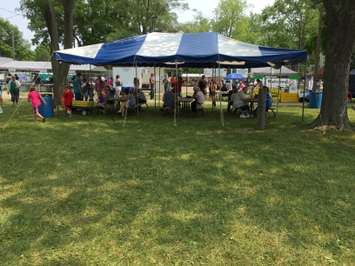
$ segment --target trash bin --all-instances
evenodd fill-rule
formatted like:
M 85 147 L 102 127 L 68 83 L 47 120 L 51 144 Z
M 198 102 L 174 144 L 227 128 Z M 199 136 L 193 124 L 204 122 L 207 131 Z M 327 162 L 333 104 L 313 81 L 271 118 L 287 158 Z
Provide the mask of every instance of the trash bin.
M 42 103 L 39 109 L 40 114 L 46 118 L 50 118 L 54 116 L 53 107 L 53 103 L 52 96 L 50 95 L 42 95 L 43 98 L 45 102 Z
M 321 92 L 311 92 L 310 95 L 309 107 L 312 108 L 320 108 L 321 106 L 322 101 L 322 97 L 323 93 Z

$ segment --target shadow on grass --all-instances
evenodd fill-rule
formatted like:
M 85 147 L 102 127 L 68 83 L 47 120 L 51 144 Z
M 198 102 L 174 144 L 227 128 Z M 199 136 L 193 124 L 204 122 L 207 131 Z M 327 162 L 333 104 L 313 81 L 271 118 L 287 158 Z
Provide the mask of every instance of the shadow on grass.
M 303 130 L 298 124 L 298 114 L 294 112 L 282 112 L 278 119 L 270 122 L 270 129 L 264 132 L 254 131 L 254 121 L 226 117 L 227 127 L 219 127 L 218 114 L 208 113 L 203 117 L 183 118 L 176 128 L 172 126 L 170 117 L 162 118 L 156 113 L 147 113 L 137 117 L 130 117 L 125 128 L 120 122 L 104 116 L 82 117 L 69 120 L 59 116 L 45 124 L 33 123 L 30 115 L 24 117 L 21 109 L 19 115 L 2 134 L 2 138 L 14 140 L 0 144 L 1 169 L 0 188 L 0 257 L 10 264 L 77 264 L 114 263 L 150 264 L 189 263 L 232 264 L 238 262 L 243 264 L 308 263 L 325 264 L 332 260 L 346 263 L 352 260 L 351 250 L 354 245 L 353 221 L 355 217 L 353 207 L 355 160 L 353 155 L 355 140 L 351 135 L 323 135 Z

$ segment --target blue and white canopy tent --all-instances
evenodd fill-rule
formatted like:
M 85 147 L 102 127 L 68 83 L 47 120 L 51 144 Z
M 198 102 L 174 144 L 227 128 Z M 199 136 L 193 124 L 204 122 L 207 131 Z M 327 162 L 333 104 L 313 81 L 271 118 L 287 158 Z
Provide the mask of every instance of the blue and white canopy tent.
M 54 57 L 56 60 L 68 63 L 77 64 L 132 66 L 165 66 L 177 63 L 183 65 L 201 67 L 224 65 L 242 68 L 263 67 L 272 65 L 281 65 L 293 62 L 298 62 L 306 60 L 307 56 L 306 52 L 301 50 L 279 49 L 260 46 L 238 41 L 213 32 L 205 32 L 203 33 L 151 33 L 116 41 L 85 46 L 71 49 L 61 50 L 54 53 Z
M 54 52 L 53 56 L 57 61 L 74 64 L 106 65 L 125 66 L 145 66 L 164 67 L 168 66 L 183 67 L 209 67 L 216 68 L 225 67 L 250 68 L 272 66 L 280 66 L 285 64 L 301 62 L 307 60 L 307 53 L 302 50 L 297 50 L 273 48 L 246 43 L 235 40 L 214 32 L 190 33 L 158 33 L 156 32 L 106 43 L 95 44 L 71 49 L 67 49 Z M 174 120 L 176 123 L 176 109 L 175 111 Z

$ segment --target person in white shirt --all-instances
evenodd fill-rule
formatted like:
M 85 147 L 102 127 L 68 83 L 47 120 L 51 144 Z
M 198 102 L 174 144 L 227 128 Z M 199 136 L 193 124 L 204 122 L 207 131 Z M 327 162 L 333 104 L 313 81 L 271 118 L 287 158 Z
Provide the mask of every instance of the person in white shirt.
M 205 100 L 205 96 L 203 92 L 199 89 L 201 88 L 195 86 L 194 89 L 194 96 L 193 96 L 195 100 L 191 104 L 191 108 L 193 112 L 195 112 L 203 110 L 203 105 Z

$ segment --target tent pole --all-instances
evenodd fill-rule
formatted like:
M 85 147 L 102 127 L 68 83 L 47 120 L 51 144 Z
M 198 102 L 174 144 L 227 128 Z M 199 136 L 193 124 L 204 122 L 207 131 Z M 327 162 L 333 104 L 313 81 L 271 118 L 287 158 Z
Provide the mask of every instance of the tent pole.
M 309 62 L 306 62 L 304 72 L 304 88 L 303 93 L 302 108 L 302 121 L 304 121 L 305 104 L 306 92 L 306 83 L 307 67 L 307 63 Z
M 215 72 L 215 68 L 212 68 L 212 73 L 211 80 L 209 86 L 211 86 L 214 79 L 214 77 L 217 81 L 217 77 L 215 76 L 217 76 Z M 213 101 L 210 94 L 209 93 L 209 97 L 211 98 L 212 109 L 212 113 L 214 111 L 213 102 L 212 104 Z
M 174 98 L 175 102 L 174 107 L 174 125 L 176 128 L 177 124 L 177 99 L 178 83 L 178 66 L 177 62 L 175 62 L 176 78 L 175 89 Z
M 136 93 L 136 112 L 137 116 L 139 115 L 139 111 L 138 96 L 138 92 L 139 86 L 138 84 L 138 87 L 136 88 L 134 88 L 134 92 Z M 138 77 L 137 63 L 135 63 L 135 75 L 136 79 L 138 79 L 137 81 L 138 83 L 139 84 L 139 80 L 138 78 L 137 75 Z M 135 87 L 135 83 L 134 86 Z
M 220 97 L 219 95 L 220 103 L 220 114 L 221 124 L 223 128 L 225 125 L 224 121 L 224 117 L 222 105 L 222 91 L 220 91 Z M 219 79 L 219 84 L 221 84 L 221 74 L 220 63 L 218 63 L 218 67 Z
M 279 77 L 278 91 L 277 98 L 276 113 L 278 115 L 279 106 L 280 96 L 281 82 L 282 66 L 282 65 L 280 66 Z
M 186 98 L 188 95 L 188 73 L 186 73 L 186 82 L 185 86 L 186 94 Z
M 154 86 L 153 90 L 154 96 L 154 101 L 155 109 L 157 108 L 157 104 L 156 93 L 156 68 L 154 65 Z
M 158 98 L 158 106 L 160 109 L 160 102 L 161 96 L 160 98 L 161 88 L 161 67 L 159 67 L 158 72 L 159 77 L 158 78 L 159 85 Z

